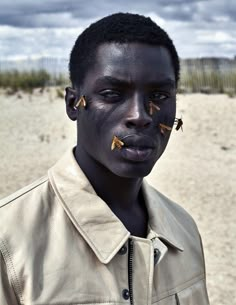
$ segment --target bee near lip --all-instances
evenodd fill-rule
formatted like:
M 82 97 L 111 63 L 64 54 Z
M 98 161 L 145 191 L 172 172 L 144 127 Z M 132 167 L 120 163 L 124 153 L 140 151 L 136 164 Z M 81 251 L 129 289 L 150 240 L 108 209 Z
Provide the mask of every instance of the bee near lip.
M 154 149 L 156 145 L 154 139 L 149 136 L 145 135 L 131 134 L 129 134 L 122 137 L 113 136 L 111 145 L 111 149 L 112 151 L 116 148 L 119 150 L 123 148 L 131 149 L 134 150 L 138 150 L 143 151 L 149 149 Z
M 122 147 L 123 145 L 124 147 L 124 142 L 121 141 L 117 136 L 113 136 L 113 138 L 111 146 L 111 150 L 114 150 L 116 148 L 121 149 Z

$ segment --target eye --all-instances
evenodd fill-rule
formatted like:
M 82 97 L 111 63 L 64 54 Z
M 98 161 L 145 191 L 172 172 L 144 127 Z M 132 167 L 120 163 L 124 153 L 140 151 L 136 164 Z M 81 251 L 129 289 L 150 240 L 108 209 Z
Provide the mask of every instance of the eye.
M 121 97 L 121 93 L 118 91 L 110 89 L 108 89 L 100 91 L 100 95 L 106 99 L 116 99 Z
M 156 102 L 160 101 L 163 101 L 169 98 L 169 95 L 167 93 L 161 92 L 153 92 L 150 97 L 152 97 L 150 98 L 154 101 L 158 101 Z

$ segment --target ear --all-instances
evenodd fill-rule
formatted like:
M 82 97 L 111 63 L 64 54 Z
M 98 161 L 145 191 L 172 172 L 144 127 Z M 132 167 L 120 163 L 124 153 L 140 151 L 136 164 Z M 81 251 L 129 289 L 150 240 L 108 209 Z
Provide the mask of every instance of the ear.
M 77 100 L 77 95 L 76 90 L 70 87 L 66 87 L 65 89 L 66 95 L 65 93 L 66 110 L 68 116 L 71 120 L 75 121 L 77 118 L 77 109 L 74 108 L 75 105 Z

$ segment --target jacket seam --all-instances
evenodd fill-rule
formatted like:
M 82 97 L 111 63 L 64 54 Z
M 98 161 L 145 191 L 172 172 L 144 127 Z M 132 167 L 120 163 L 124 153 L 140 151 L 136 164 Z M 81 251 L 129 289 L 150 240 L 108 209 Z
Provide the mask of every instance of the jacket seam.
M 178 293 L 182 291 L 187 288 L 192 286 L 198 282 L 204 280 L 205 278 L 205 273 L 203 273 L 195 277 L 190 280 L 186 281 L 185 283 L 180 285 L 175 288 L 176 289 L 169 290 L 172 291 L 172 290 L 175 292 L 173 293 Z M 188 283 L 191 283 L 189 287 L 188 284 Z
M 145 304 L 150 304 L 149 300 L 151 299 L 152 293 L 152 280 L 154 271 L 154 267 L 153 260 L 151 258 L 153 255 L 153 248 L 152 244 L 150 248 L 149 263 L 149 271 L 148 282 L 147 303 Z M 150 292 L 150 296 L 149 294 Z
M 109 304 L 127 304 L 127 302 L 112 301 L 108 301 L 102 302 L 103 301 L 99 302 L 95 302 L 97 303 L 92 302 L 80 303 L 70 303 L 67 305 L 94 305 Z M 63 305 L 66 303 L 54 303 L 51 305 Z M 37 304 L 40 305 L 48 305 L 48 303 L 39 303 L 41 304 Z M 21 304 L 23 305 L 26 303 Z
M 28 189 L 21 193 L 15 197 L 11 199 L 5 203 L 1 205 L 1 202 L 0 204 L 0 208 L 1 208 L 9 204 L 13 201 L 17 199 L 31 191 L 44 183 L 48 180 L 48 177 L 44 177 L 44 180 L 43 177 L 40 179 L 43 179 L 43 181 L 39 182 L 35 185 L 34 185 Z
M 168 290 L 164 293 L 162 293 L 160 294 L 165 296 L 158 298 L 156 297 L 155 296 L 153 305 L 154 304 L 167 297 L 175 295 L 177 293 L 179 293 L 184 290 L 191 287 L 197 283 L 197 282 L 204 281 L 205 279 L 205 273 L 203 273 L 195 277 L 172 289 Z M 189 284 L 190 282 L 190 286 Z
M 8 249 L 5 241 L 1 239 L 0 248 L 0 250 L 5 261 L 8 272 L 9 270 L 10 280 L 14 288 L 16 295 L 20 302 L 20 303 L 24 303 L 21 301 L 23 300 L 21 287 L 20 285 L 20 281 L 19 281 L 17 276 L 16 273 L 11 256 L 11 255 Z

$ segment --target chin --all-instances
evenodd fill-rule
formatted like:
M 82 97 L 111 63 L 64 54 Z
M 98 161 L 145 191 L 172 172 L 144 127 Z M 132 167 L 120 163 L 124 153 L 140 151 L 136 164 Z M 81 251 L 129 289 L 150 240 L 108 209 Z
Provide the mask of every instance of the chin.
M 151 171 L 154 165 L 155 164 L 150 165 L 150 164 L 133 163 L 131 164 L 124 164 L 118 167 L 114 168 L 111 169 L 112 173 L 120 177 L 127 178 L 142 178 L 148 175 Z

